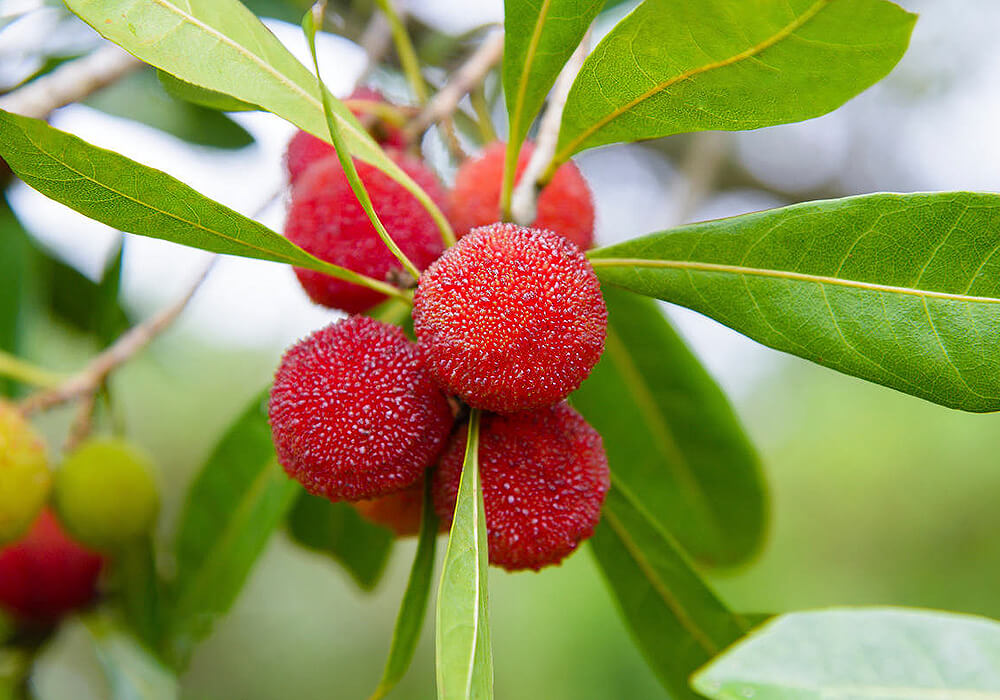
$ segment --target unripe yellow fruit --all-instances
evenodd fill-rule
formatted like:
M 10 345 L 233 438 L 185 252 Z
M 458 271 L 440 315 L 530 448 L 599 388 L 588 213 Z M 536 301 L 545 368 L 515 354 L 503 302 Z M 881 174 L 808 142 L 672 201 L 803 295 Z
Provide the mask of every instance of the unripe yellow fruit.
M 130 443 L 118 439 L 96 438 L 86 442 L 69 455 L 55 475 L 55 505 L 63 525 L 82 544 L 101 549 L 113 549 L 137 540 L 153 528 L 159 508 L 159 496 L 151 461 L 147 455 Z
M 24 418 L 13 406 L 0 401 L 0 545 L 17 540 L 28 530 L 47 500 L 51 486 L 52 478 L 47 463 L 45 443 Z

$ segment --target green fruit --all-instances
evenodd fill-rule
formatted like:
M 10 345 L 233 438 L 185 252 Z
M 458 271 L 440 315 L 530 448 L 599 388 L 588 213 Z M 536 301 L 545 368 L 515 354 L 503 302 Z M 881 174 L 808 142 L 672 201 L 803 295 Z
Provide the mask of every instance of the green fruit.
M 152 529 L 158 512 L 159 498 L 151 460 L 133 445 L 121 440 L 97 438 L 87 441 L 68 456 L 55 476 L 55 505 L 61 520 L 68 531 L 83 544 L 102 549 L 113 549 L 137 540 Z
M 12 406 L 0 401 L 0 545 L 17 540 L 26 532 L 48 499 L 52 478 L 47 463 L 45 444 L 20 413 Z

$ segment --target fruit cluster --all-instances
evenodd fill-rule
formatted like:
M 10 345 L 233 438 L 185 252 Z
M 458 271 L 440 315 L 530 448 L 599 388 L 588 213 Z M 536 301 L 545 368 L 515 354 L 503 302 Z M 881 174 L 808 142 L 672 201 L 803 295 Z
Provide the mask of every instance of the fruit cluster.
M 286 351 L 275 376 L 268 410 L 273 437 L 281 465 L 311 493 L 354 504 L 362 515 L 404 536 L 418 532 L 424 479 L 432 478 L 433 504 L 445 528 L 452 520 L 465 453 L 468 408 L 483 410 L 478 453 L 491 563 L 513 570 L 535 569 L 560 562 L 594 531 L 609 484 L 608 466 L 600 436 L 565 400 L 588 375 L 603 351 L 607 319 L 598 279 L 582 251 L 593 243 L 594 210 L 588 187 L 574 164 L 564 165 L 540 194 L 537 218 L 530 228 L 498 222 L 505 144 L 495 144 L 461 166 L 453 189 L 447 193 L 430 168 L 410 153 L 393 124 L 374 124 L 374 133 L 391 157 L 445 210 L 460 240 L 445 251 L 438 227 L 414 196 L 379 170 L 359 162 L 356 167 L 378 215 L 404 254 L 421 270 L 413 298 L 413 343 L 401 329 L 367 316 L 352 315 L 310 335 Z M 286 160 L 292 192 L 285 230 L 287 237 L 320 259 L 405 287 L 406 275 L 359 206 L 333 148 L 300 131 L 291 141 Z M 369 289 L 310 271 L 295 271 L 313 301 L 353 314 L 369 312 L 385 298 Z M 527 164 L 531 144 L 522 152 L 517 178 Z
M 89 604 L 97 593 L 98 578 L 108 557 L 150 532 L 158 511 L 159 499 L 149 460 L 133 446 L 121 440 L 92 438 L 68 454 L 53 477 L 44 442 L 15 407 L 0 401 L 0 600 L 0 607 L 24 627 L 50 627 L 66 614 Z

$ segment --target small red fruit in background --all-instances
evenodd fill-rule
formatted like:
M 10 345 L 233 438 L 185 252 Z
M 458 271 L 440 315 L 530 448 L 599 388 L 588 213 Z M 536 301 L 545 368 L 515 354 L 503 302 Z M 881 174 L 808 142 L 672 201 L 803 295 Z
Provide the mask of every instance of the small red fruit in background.
M 398 261 L 384 244 L 354 193 L 336 156 L 323 159 L 310 166 L 302 176 L 294 190 L 285 228 L 287 238 L 317 257 L 381 281 L 402 270 Z M 398 183 L 376 168 L 360 161 L 355 161 L 359 175 L 384 226 L 407 257 L 422 270 L 441 254 L 443 247 L 440 231 L 431 216 L 415 197 Z M 312 270 L 294 268 L 300 283 L 314 302 L 351 313 L 360 313 L 373 307 L 385 299 L 383 294 Z M 440 206 L 445 205 L 446 195 L 433 172 L 417 159 L 398 151 L 389 153 L 405 172 Z
M 103 563 L 102 557 L 69 539 L 50 510 L 44 510 L 37 519 L 28 534 L 21 540 L 0 550 L 0 605 L 20 621 L 39 624 L 55 623 L 66 614 L 87 605 L 95 596 L 97 579 Z
M 401 490 L 415 484 L 438 456 L 453 425 L 453 416 L 447 400 L 425 369 L 419 348 L 407 340 L 400 329 L 366 317 L 350 317 L 314 333 L 287 350 L 277 371 L 270 398 L 269 417 L 278 457 L 285 470 L 309 491 L 334 501 L 370 499 Z
M 414 298 L 414 329 L 435 380 L 447 391 L 458 396 L 471 406 L 505 414 L 549 405 L 564 399 L 586 378 L 603 351 L 608 316 L 597 277 L 578 247 L 557 234 L 503 223 L 474 230 L 446 252 L 421 276 Z
M 285 160 L 290 182 L 294 184 L 308 167 L 314 162 L 336 154 L 333 146 L 307 132 L 300 130 L 294 134 L 287 147 Z M 362 120 L 378 143 L 385 147 L 399 149 L 405 148 L 408 143 L 401 129 L 376 118 L 360 110 L 354 110 L 354 114 Z M 346 99 L 376 103 L 386 103 L 385 98 L 378 91 L 365 87 L 359 87 Z
M 510 570 L 537 569 L 558 563 L 594 532 L 610 482 L 607 460 L 600 435 L 573 409 L 564 403 L 543 409 L 506 416 L 484 412 L 481 419 L 479 461 L 486 522 L 490 563 Z M 465 426 L 452 437 L 440 461 L 433 485 L 435 508 L 442 520 L 450 523 L 456 502 L 466 448 L 467 430 Z
M 494 143 L 486 148 L 480 156 L 466 160 L 459 168 L 451 195 L 449 216 L 457 236 L 461 237 L 474 228 L 489 225 L 501 219 L 500 199 L 506 147 L 505 143 Z M 551 230 L 564 236 L 584 250 L 593 246 L 595 213 L 592 196 L 589 187 L 575 164 L 567 162 L 557 170 L 552 180 L 541 192 L 537 201 L 537 216 L 531 227 Z M 516 171 L 516 182 L 526 168 L 534 147 L 526 141 L 521 150 Z
M 359 501 L 352 504 L 362 517 L 373 523 L 389 529 L 400 537 L 417 535 L 420 529 L 423 507 L 424 478 L 414 485 L 398 492 L 374 499 Z M 440 523 L 439 531 L 446 532 L 445 523 Z

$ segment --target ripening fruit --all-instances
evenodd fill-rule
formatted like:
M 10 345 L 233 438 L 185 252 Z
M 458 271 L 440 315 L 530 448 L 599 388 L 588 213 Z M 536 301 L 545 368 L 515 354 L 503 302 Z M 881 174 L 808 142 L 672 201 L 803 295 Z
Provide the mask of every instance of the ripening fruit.
M 52 479 L 47 463 L 45 444 L 16 408 L 0 400 L 0 545 L 16 540 L 24 534 L 40 512 L 48 497 Z
M 287 238 L 317 257 L 379 280 L 385 280 L 403 271 L 400 264 L 381 239 L 357 199 L 337 158 L 333 157 L 316 162 L 303 174 L 294 190 L 285 228 Z M 384 226 L 407 257 L 422 270 L 442 253 L 443 243 L 437 225 L 418 200 L 398 183 L 376 168 L 360 161 L 355 161 L 359 175 Z M 314 302 L 351 313 L 360 313 L 373 307 L 385 299 L 383 294 L 312 270 L 294 268 L 300 283 Z M 389 153 L 405 172 L 440 206 L 444 204 L 446 196 L 434 173 L 418 160 L 399 151 Z
M 564 402 L 551 407 L 507 416 L 485 413 L 481 417 L 479 463 L 487 529 L 490 563 L 510 570 L 537 569 L 558 563 L 594 532 L 610 482 L 607 460 L 600 435 L 573 409 Z M 457 497 L 467 440 L 467 426 L 455 433 L 444 452 L 433 484 L 435 508 L 442 520 L 450 523 Z
M 414 298 L 414 328 L 432 375 L 447 392 L 457 395 L 471 406 L 501 413 L 508 413 L 551 405 L 565 398 L 586 378 L 603 351 L 608 316 L 596 275 L 578 247 L 556 234 L 508 224 L 497 224 L 474 230 L 446 252 L 421 276 Z
M 424 479 L 420 479 L 417 483 L 401 491 L 374 499 L 358 501 L 352 504 L 362 517 L 373 523 L 391 530 L 399 537 L 411 536 L 419 534 L 423 507 Z M 445 523 L 440 523 L 439 531 L 446 531 Z
M 70 454 L 56 473 L 54 494 L 56 508 L 65 527 L 77 540 L 88 546 L 103 549 L 112 549 L 134 541 L 146 534 L 153 528 L 159 510 L 159 496 L 150 458 L 132 444 L 116 439 L 98 438 L 87 441 Z
M 21 540 L 0 550 L 0 606 L 22 622 L 41 624 L 53 624 L 67 613 L 87 605 L 95 596 L 97 579 L 103 563 L 101 555 L 86 549 L 69 539 L 60 527 L 53 513 L 48 508 L 39 515 L 27 536 Z
M 489 225 L 501 219 L 500 201 L 506 144 L 498 142 L 487 147 L 480 156 L 466 160 L 459 168 L 451 195 L 449 216 L 457 236 L 461 237 L 473 228 Z M 564 236 L 585 251 L 593 246 L 594 224 L 595 215 L 592 195 L 586 182 L 576 165 L 570 162 L 559 167 L 549 184 L 543 189 L 538 198 L 536 220 L 530 224 L 534 228 L 551 230 Z M 520 153 L 516 174 L 517 182 L 527 165 L 534 147 L 526 141 Z
M 285 161 L 289 176 L 289 181 L 294 184 L 309 165 L 318 160 L 336 155 L 333 146 L 307 132 L 300 130 L 291 139 L 286 150 Z M 401 149 L 409 145 L 402 129 L 357 109 L 353 113 L 366 125 L 375 140 L 383 147 Z M 387 103 L 382 94 L 371 88 L 359 87 L 346 99 L 379 103 Z
M 313 494 L 325 496 L 333 501 L 370 499 L 404 489 L 416 483 L 441 451 L 454 419 L 447 400 L 424 367 L 419 347 L 407 340 L 399 328 L 356 315 L 319 330 L 290 348 L 285 354 L 276 373 L 270 399 L 269 417 L 278 457 L 287 472 Z

